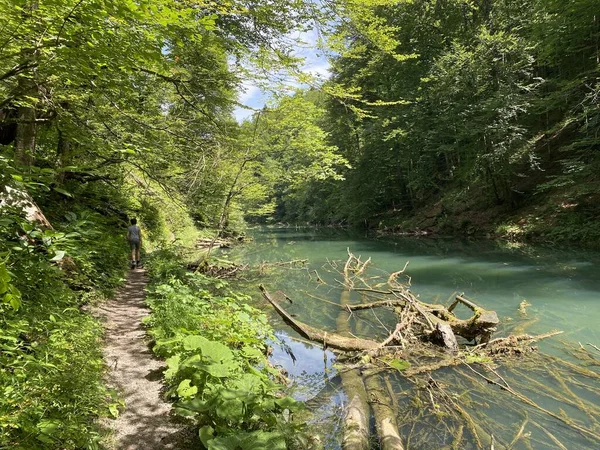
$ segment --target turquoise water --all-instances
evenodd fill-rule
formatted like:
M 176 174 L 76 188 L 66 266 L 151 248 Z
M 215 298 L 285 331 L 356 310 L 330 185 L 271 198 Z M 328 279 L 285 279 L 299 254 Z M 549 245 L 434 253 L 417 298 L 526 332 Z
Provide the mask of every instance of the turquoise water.
M 409 262 L 405 272 L 411 279 L 412 291 L 424 301 L 447 304 L 455 292 L 462 292 L 484 308 L 496 311 L 502 322 L 496 335 L 505 335 L 509 332 L 537 334 L 557 330 L 565 331 L 563 335 L 540 344 L 540 349 L 547 354 L 562 354 L 562 342 L 600 345 L 600 277 L 598 273 L 600 254 L 582 249 L 573 250 L 557 248 L 501 245 L 490 241 L 467 241 L 421 238 L 396 238 L 374 239 L 344 232 L 271 228 L 253 230 L 254 243 L 232 251 L 231 258 L 256 265 L 264 261 L 308 260 L 305 266 L 287 270 L 281 269 L 261 280 L 270 292 L 283 291 L 294 303 L 285 303 L 286 309 L 300 320 L 313 326 L 333 331 L 340 308 L 326 302 L 339 303 L 339 276 L 331 267 L 345 262 L 348 249 L 363 260 L 372 259 L 371 276 L 401 270 Z M 274 361 L 286 369 L 293 381 L 293 391 L 296 397 L 315 405 L 316 421 L 322 428 L 327 448 L 336 448 L 339 444 L 339 410 L 343 407 L 344 397 L 339 388 L 339 378 L 332 367 L 335 355 L 298 340 L 296 335 L 265 305 L 283 343 L 275 348 Z M 394 316 L 384 310 L 357 313 L 348 321 L 353 332 L 364 337 L 383 338 L 394 325 Z M 528 408 L 512 405 L 515 409 L 509 414 L 505 408 L 483 407 L 486 415 L 500 422 L 496 447 L 508 446 Z M 600 443 L 585 439 L 554 419 L 540 416 L 541 426 L 570 449 L 600 448 Z M 515 442 L 512 448 L 561 448 L 541 427 L 525 428 L 530 435 Z M 451 443 L 441 432 L 432 437 L 429 431 L 426 439 L 409 448 L 440 448 Z M 533 389 L 531 393 L 544 408 L 562 409 L 585 422 L 581 413 L 555 401 L 537 396 Z M 406 381 L 394 376 L 394 383 L 400 397 L 406 393 Z M 533 378 L 554 385 L 561 393 L 565 388 L 554 380 L 546 380 L 538 373 Z M 589 429 L 597 430 L 599 418 L 590 417 Z M 524 300 L 531 304 L 523 315 L 517 308 Z M 581 391 L 596 406 L 600 400 L 595 394 L 590 396 Z M 476 444 L 472 442 L 460 448 L 477 448 Z M 317 283 L 317 274 L 327 285 Z M 482 414 L 482 408 L 474 408 L 475 414 Z M 591 365 L 590 369 L 598 373 L 598 367 Z M 446 371 L 448 377 L 456 376 L 456 371 L 452 374 Z

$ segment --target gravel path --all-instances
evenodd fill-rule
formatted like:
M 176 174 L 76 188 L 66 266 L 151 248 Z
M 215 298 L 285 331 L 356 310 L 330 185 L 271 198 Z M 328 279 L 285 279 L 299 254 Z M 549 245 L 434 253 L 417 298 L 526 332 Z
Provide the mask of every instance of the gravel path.
M 106 332 L 104 354 L 105 360 L 110 369 L 109 383 L 119 390 L 126 403 L 126 408 L 116 420 L 107 421 L 103 424 L 112 430 L 113 440 L 112 448 L 119 450 L 191 449 L 196 439 L 192 430 L 181 424 L 177 424 L 169 415 L 171 406 L 161 398 L 163 362 L 154 358 L 148 344 L 149 340 L 141 323 L 142 318 L 150 313 L 144 302 L 145 293 L 144 289 L 147 283 L 147 278 L 143 269 L 130 270 L 126 284 L 113 299 L 97 309 L 97 314 L 104 319 Z

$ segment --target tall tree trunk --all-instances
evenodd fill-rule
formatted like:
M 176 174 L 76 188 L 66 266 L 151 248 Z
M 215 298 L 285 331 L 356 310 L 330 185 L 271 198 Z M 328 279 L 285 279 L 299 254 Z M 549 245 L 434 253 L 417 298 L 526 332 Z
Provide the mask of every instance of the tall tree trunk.
M 220 237 L 226 225 L 228 220 L 229 208 L 233 199 L 236 194 L 236 189 L 239 179 L 243 172 L 246 165 L 249 161 L 249 159 L 245 158 L 240 166 L 232 184 L 228 192 L 222 211 L 219 221 L 217 229 L 217 237 Z
M 17 107 L 17 125 L 15 141 L 15 162 L 28 166 L 32 164 L 35 152 L 36 146 L 37 129 L 35 105 L 26 105 Z M 18 97 L 22 99 L 26 97 L 38 98 L 38 88 L 33 78 L 33 73 L 34 69 L 29 72 L 19 75 L 18 84 Z M 38 57 L 39 53 L 34 44 L 32 48 L 22 50 L 21 55 L 24 61 L 29 60 L 35 61 Z M 23 8 L 23 19 L 26 20 L 28 15 L 33 13 L 39 7 L 38 0 L 32 0 L 28 7 Z
M 65 175 L 65 171 L 63 169 L 71 165 L 73 157 L 73 147 L 71 142 L 66 135 L 64 129 L 60 122 L 57 122 L 57 129 L 58 137 L 56 153 L 57 151 L 57 165 L 60 170 L 56 180 L 61 184 L 64 183 Z M 60 106 L 66 111 L 69 107 L 68 102 L 64 102 Z
M 34 108 L 29 106 L 22 106 L 17 108 L 17 125 L 15 143 L 15 162 L 27 166 L 31 165 L 35 153 L 37 132 L 36 117 L 36 113 Z

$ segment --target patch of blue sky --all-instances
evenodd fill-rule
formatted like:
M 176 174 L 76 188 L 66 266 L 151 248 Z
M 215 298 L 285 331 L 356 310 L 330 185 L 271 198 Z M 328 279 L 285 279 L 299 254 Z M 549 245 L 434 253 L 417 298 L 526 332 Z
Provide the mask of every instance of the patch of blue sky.
M 318 48 L 318 42 L 319 36 L 317 30 L 313 29 L 305 31 L 298 32 L 288 35 L 290 39 L 296 42 L 294 47 L 293 56 L 303 59 L 303 63 L 300 68 L 303 73 L 312 75 L 317 84 L 326 80 L 330 77 L 330 64 L 323 51 Z M 252 116 L 255 111 L 262 109 L 271 98 L 272 94 L 270 90 L 265 89 L 253 80 L 250 80 L 242 83 L 238 100 L 239 103 L 245 106 L 238 106 L 234 111 L 234 116 L 239 123 Z M 289 90 L 289 93 L 293 93 L 297 88 L 305 88 L 309 86 L 301 83 L 293 77 L 286 77 L 283 88 Z M 281 77 L 277 77 L 279 79 L 277 83 L 281 89 Z

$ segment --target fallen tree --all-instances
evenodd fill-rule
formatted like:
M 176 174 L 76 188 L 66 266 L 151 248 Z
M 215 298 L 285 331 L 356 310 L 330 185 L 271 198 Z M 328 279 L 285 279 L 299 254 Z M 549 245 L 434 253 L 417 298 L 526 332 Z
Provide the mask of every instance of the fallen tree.
M 461 296 L 457 296 L 455 301 L 448 309 L 442 305 L 428 304 L 421 301 L 410 291 L 409 286 L 399 283 L 397 279 L 402 272 L 396 272 L 387 279 L 387 290 L 382 290 L 380 285 L 371 286 L 361 277 L 370 261 L 362 262 L 351 253 L 342 273 L 344 277 L 343 288 L 349 293 L 358 292 L 364 297 L 378 296 L 379 300 L 370 303 L 352 304 L 344 300 L 338 305 L 350 314 L 354 311 L 377 308 L 392 308 L 397 316 L 400 327 L 383 345 L 372 340 L 345 337 L 337 333 L 320 330 L 294 319 L 266 290 L 261 284 L 259 288 L 264 297 L 275 309 L 285 322 L 305 338 L 342 351 L 371 351 L 399 344 L 403 338 L 400 332 L 404 329 L 406 334 L 424 341 L 434 342 L 453 352 L 458 351 L 456 335 L 471 341 L 479 339 L 480 343 L 488 342 L 499 321 L 495 311 L 487 311 Z M 458 304 L 463 304 L 472 310 L 473 314 L 469 319 L 463 320 L 456 317 L 453 311 Z M 357 287 L 357 280 L 360 280 L 360 287 Z
M 432 449 L 432 435 L 446 446 L 451 435 L 453 441 L 446 448 L 512 448 L 517 441 L 529 439 L 531 434 L 524 431 L 531 425 L 543 431 L 545 436 L 540 442 L 550 440 L 555 447 L 560 439 L 548 432 L 544 420 L 559 421 L 574 433 L 595 445 L 600 443 L 600 433 L 595 431 L 595 425 L 600 423 L 600 406 L 592 407 L 573 393 L 584 387 L 600 394 L 588 381 L 598 382 L 600 375 L 567 361 L 553 360 L 550 372 L 574 398 L 566 398 L 563 393 L 542 387 L 547 397 L 582 409 L 592 420 L 593 427 L 542 406 L 514 387 L 496 370 L 498 362 L 520 357 L 520 365 L 531 361 L 523 358 L 536 353 L 535 343 L 561 333 L 557 331 L 540 335 L 520 334 L 491 339 L 500 323 L 497 314 L 480 306 L 462 294 L 454 295 L 449 306 L 424 302 L 411 291 L 410 278 L 404 275 L 405 268 L 386 277 L 367 275 L 370 260 L 364 261 L 349 252 L 348 261 L 342 266 L 330 261 L 328 271 L 339 276 L 330 288 L 342 288 L 339 303 L 310 295 L 315 299 L 339 307 L 335 330 L 323 330 L 300 321 L 287 311 L 276 298 L 285 298 L 292 305 L 296 302 L 285 294 L 272 295 L 261 285 L 262 294 L 284 321 L 305 339 L 339 353 L 338 363 L 342 387 L 347 397 L 342 426 L 342 449 L 347 450 L 363 450 L 369 448 L 368 430 L 369 416 L 373 415 L 380 447 L 385 450 L 403 450 L 403 442 L 412 447 L 417 436 Z M 525 406 L 540 416 L 535 420 L 524 421 L 510 440 L 500 436 L 509 432 L 499 425 L 474 415 L 472 409 L 474 400 L 466 401 L 465 392 L 479 392 L 486 388 L 485 398 L 495 398 L 496 392 L 489 394 L 487 386 L 495 387 L 512 399 L 506 408 L 518 411 Z M 368 311 L 384 310 L 395 319 L 396 325 L 385 338 L 377 339 L 354 336 L 351 326 L 353 315 Z M 405 393 L 395 393 L 389 378 L 400 376 L 414 386 L 415 395 L 406 406 L 399 403 L 398 398 Z M 431 432 L 422 424 L 441 420 L 445 429 Z M 439 377 L 450 379 L 462 394 L 451 392 L 448 383 L 432 378 L 437 372 Z M 472 315 L 466 319 L 457 318 L 456 311 L 461 306 L 467 308 Z M 319 286 L 327 284 L 314 270 Z M 576 388 L 566 388 L 578 376 Z M 399 419 L 399 410 L 411 411 Z M 506 397 L 499 397 L 493 401 L 507 402 Z M 532 371 L 544 366 L 533 364 Z M 600 365 L 594 355 L 594 364 Z M 425 416 L 423 410 L 432 411 Z

